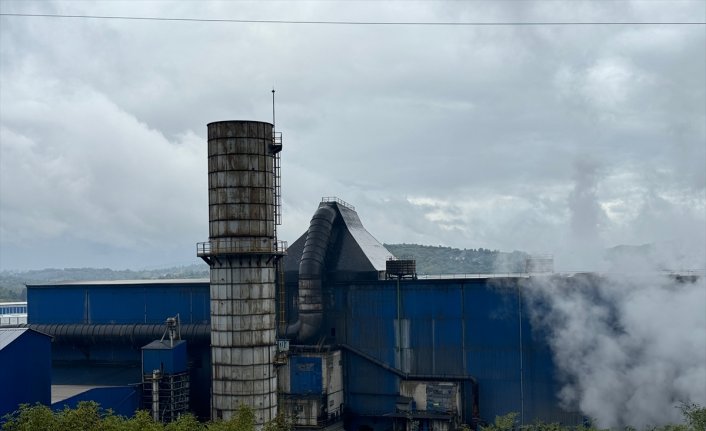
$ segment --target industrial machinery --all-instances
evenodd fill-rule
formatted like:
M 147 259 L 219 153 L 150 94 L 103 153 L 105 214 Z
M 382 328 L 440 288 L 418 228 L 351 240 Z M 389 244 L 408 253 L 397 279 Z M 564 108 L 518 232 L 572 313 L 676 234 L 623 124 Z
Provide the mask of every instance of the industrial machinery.
M 143 407 L 151 411 L 154 421 L 171 422 L 177 419 L 180 415 L 189 411 L 189 398 L 190 378 L 188 370 L 187 342 L 181 339 L 178 315 L 167 319 L 165 332 L 160 340 L 156 340 L 142 347 L 143 401 Z

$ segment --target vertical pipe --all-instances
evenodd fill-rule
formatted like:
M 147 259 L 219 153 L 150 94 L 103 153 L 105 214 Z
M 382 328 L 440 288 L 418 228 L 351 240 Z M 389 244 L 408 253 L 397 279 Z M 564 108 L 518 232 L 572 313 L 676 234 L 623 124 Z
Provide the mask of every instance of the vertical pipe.
M 436 350 L 435 329 L 435 320 L 432 316 L 431 322 L 431 326 L 432 346 L 432 374 L 436 374 Z
M 272 123 L 272 129 L 274 135 L 276 125 L 275 118 L 275 90 L 273 86 L 272 93 L 272 114 L 273 118 Z
M 160 422 L 160 410 L 159 401 L 160 393 L 159 384 L 161 377 L 161 370 L 153 370 L 152 377 L 152 417 L 155 422 Z
M 287 323 L 286 314 L 286 309 L 287 305 L 286 296 L 283 262 L 280 260 L 277 265 L 277 275 L 279 295 L 279 332 L 280 336 L 286 336 Z
M 401 351 L 402 343 L 402 337 L 401 306 L 400 283 L 400 277 L 398 274 L 397 279 L 397 311 L 398 341 L 397 345 L 398 353 L 400 359 L 399 368 L 404 369 L 403 365 L 403 360 Z
M 519 355 L 520 377 L 520 399 L 521 403 L 520 416 L 520 426 L 524 426 L 524 400 L 523 357 L 523 348 L 522 325 L 522 309 L 521 290 L 521 286 L 518 280 L 517 290 L 518 294 L 519 337 Z

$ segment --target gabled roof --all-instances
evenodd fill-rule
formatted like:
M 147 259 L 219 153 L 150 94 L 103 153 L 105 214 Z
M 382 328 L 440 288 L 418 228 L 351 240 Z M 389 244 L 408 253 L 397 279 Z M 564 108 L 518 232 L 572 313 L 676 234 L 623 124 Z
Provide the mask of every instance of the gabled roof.
M 157 340 L 153 341 L 146 345 L 142 347 L 142 350 L 170 350 L 186 342 L 185 340 L 174 340 L 173 345 L 171 345 L 169 339 L 165 340 Z
M 4 349 L 16 340 L 26 332 L 30 331 L 30 332 L 46 336 L 51 338 L 51 336 L 38 331 L 33 330 L 29 328 L 0 328 L 0 350 Z

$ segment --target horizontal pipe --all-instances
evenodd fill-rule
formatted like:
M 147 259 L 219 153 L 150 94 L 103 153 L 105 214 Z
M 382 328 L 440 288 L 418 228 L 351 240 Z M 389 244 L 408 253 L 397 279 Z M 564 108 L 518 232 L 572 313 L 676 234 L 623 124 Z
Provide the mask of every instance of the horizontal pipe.
M 54 337 L 53 342 L 60 344 L 74 344 L 91 345 L 109 343 L 118 343 L 131 344 L 144 343 L 159 339 L 164 335 L 167 328 L 164 324 L 25 324 L 14 326 L 27 328 L 41 332 Z M 210 324 L 183 324 L 180 328 L 181 339 L 197 344 L 204 343 L 210 343 Z

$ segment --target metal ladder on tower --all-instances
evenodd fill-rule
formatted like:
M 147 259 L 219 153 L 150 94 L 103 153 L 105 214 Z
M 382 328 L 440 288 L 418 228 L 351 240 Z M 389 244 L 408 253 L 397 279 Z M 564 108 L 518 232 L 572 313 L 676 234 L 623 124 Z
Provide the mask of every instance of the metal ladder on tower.
M 280 336 L 285 335 L 287 326 L 286 311 L 286 295 L 284 275 L 283 261 L 279 260 L 277 264 L 277 270 L 279 300 L 279 314 Z
M 273 132 L 273 147 L 275 151 L 273 163 L 274 185 L 273 183 L 274 201 L 275 231 L 275 238 L 276 236 L 276 226 L 282 224 L 281 207 L 281 160 L 280 153 L 282 146 L 282 132 Z

